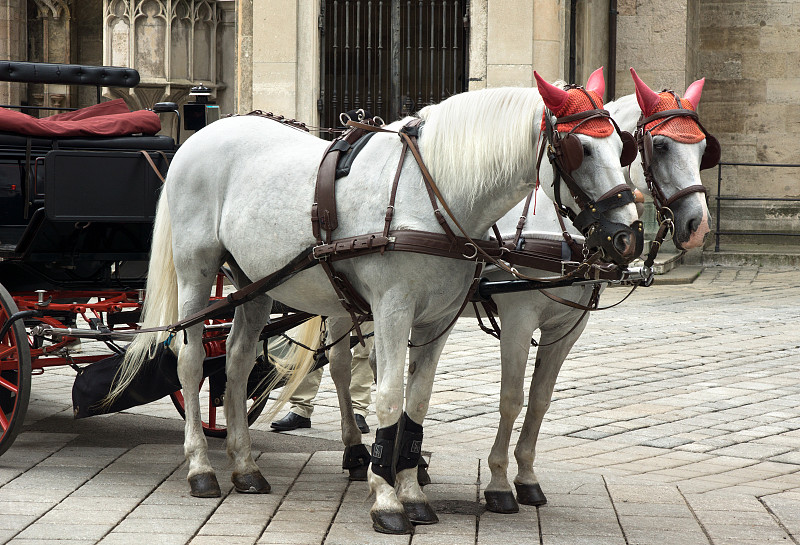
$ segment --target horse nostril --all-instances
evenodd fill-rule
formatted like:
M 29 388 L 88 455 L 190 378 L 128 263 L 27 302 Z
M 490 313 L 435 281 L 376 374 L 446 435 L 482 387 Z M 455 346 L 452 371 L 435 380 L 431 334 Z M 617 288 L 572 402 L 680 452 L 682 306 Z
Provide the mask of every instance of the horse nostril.
M 616 250 L 622 255 L 626 255 L 632 246 L 632 235 L 629 233 L 618 233 L 614 238 L 613 243 Z
M 687 225 L 689 233 L 693 233 L 699 228 L 700 224 L 700 220 L 696 219 L 697 218 L 693 218 L 688 221 Z

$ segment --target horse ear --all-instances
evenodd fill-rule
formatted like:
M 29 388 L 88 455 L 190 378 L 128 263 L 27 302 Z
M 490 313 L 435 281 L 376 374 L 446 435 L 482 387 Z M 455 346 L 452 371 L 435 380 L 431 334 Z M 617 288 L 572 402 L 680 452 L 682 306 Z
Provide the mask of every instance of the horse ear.
M 589 77 L 586 85 L 586 89 L 594 92 L 598 94 L 601 98 L 604 96 L 605 88 L 605 84 L 603 72 L 603 67 L 600 67 L 592 73 Z
M 686 91 L 683 99 L 689 100 L 695 109 L 698 107 L 703 88 L 704 87 L 705 77 L 692 83 Z
M 641 109 L 645 116 L 649 115 L 655 108 L 660 100 L 659 95 L 648 87 L 638 76 L 633 68 L 630 68 L 631 74 L 635 84 L 635 89 L 637 101 Z
M 537 87 L 547 108 L 556 113 L 563 108 L 566 103 L 569 96 L 567 92 L 547 82 L 534 70 L 534 75 L 537 82 Z

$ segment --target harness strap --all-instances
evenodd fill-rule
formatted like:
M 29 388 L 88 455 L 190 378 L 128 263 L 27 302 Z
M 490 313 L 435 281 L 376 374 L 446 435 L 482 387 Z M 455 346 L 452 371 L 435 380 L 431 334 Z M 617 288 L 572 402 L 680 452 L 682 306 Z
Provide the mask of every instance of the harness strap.
M 139 333 L 146 333 L 168 331 L 174 333 L 188 328 L 220 315 L 242 304 L 246 303 L 284 283 L 296 274 L 317 264 L 317 261 L 313 259 L 313 247 L 309 247 L 296 256 L 290 263 L 277 271 L 230 294 L 225 298 L 209 306 L 204 309 L 170 325 L 136 330 Z
M 513 242 L 515 250 L 521 250 L 522 234 L 523 230 L 526 223 L 530 205 L 534 196 L 535 190 L 533 190 L 528 195 L 525 201 L 522 212 L 517 225 Z M 538 171 L 538 164 L 537 162 L 537 173 Z
M 148 151 L 144 150 L 140 150 L 140 152 L 146 160 L 150 166 L 162 183 L 166 183 L 165 177 L 161 173 L 157 166 L 155 164 Z M 161 151 L 157 151 L 162 157 L 166 163 L 167 167 L 169 167 L 169 161 L 165 154 Z
M 562 231 L 562 236 L 566 241 L 573 253 L 581 255 L 582 250 L 582 246 L 578 244 L 567 230 L 564 220 L 564 216 L 558 212 L 556 216 L 558 220 L 560 227 Z M 558 206 L 554 203 L 557 212 L 559 211 Z
M 396 195 L 402 170 L 402 166 L 404 162 L 407 150 L 407 143 L 403 141 L 403 147 L 401 151 L 399 162 L 396 171 L 391 191 L 389 204 L 387 207 L 383 236 L 388 239 L 388 235 L 394 212 L 394 206 L 396 198 Z M 381 254 L 383 254 L 384 250 L 382 247 Z
M 25 200 L 23 210 L 23 217 L 27 220 L 29 217 L 30 207 L 34 197 L 34 187 L 35 181 L 33 175 L 33 170 L 31 166 L 32 143 L 32 139 L 29 135 L 26 139 L 25 162 L 26 175 L 24 196 L 25 194 Z
M 368 132 L 362 128 L 354 128 L 333 140 L 324 153 L 318 171 L 314 202 L 312 206 L 312 227 L 315 238 L 321 242 L 321 231 L 325 231 L 325 241 L 330 243 L 332 239 L 332 233 L 338 226 L 338 219 L 336 209 L 335 189 L 336 167 L 341 154 L 347 151 L 358 140 Z M 360 124 L 369 128 L 368 124 Z

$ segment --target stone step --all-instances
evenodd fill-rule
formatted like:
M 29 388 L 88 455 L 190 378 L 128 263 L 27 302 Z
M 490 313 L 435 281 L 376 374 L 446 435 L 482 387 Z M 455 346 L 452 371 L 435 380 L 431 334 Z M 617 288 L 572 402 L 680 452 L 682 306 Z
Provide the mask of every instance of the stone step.
M 800 245 L 794 244 L 777 244 L 773 245 L 759 244 L 722 244 L 719 251 L 714 251 L 713 247 L 703 252 L 702 257 L 703 266 L 760 267 L 774 269 L 800 268 Z

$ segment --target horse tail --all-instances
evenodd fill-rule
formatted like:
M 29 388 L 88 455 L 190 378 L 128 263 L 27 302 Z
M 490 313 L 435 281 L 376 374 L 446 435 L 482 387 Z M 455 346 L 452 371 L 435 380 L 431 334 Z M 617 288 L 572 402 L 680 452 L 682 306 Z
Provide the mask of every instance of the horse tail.
M 173 260 L 171 219 L 165 190 L 163 190 L 158 202 L 153 232 L 151 251 L 146 284 L 146 297 L 142 307 L 141 324 L 143 329 L 174 323 L 178 320 L 177 287 L 177 277 Z M 121 366 L 116 375 L 112 389 L 101 404 L 107 406 L 129 386 L 141 368 L 154 354 L 158 344 L 166 339 L 167 332 L 139 333 L 128 346 Z
M 281 383 L 285 383 L 280 394 L 271 405 L 266 415 L 261 417 L 266 421 L 271 421 L 288 401 L 307 374 L 311 371 L 315 362 L 314 356 L 321 343 L 322 336 L 321 332 L 322 318 L 318 316 L 311 319 L 287 332 L 286 336 L 281 336 L 269 342 L 269 353 L 265 355 L 269 363 L 274 366 L 275 372 L 262 395 L 266 396 Z

